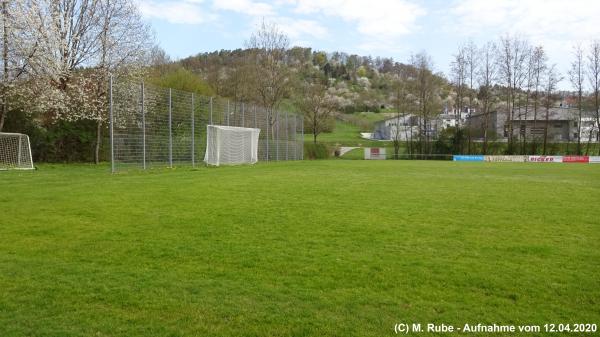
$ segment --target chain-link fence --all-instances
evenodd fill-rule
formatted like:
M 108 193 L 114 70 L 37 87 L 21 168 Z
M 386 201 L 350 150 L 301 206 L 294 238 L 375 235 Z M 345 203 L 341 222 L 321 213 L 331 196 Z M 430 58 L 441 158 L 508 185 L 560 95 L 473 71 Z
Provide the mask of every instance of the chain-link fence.
M 125 82 L 118 82 L 111 79 L 109 84 L 110 94 L 110 111 L 111 159 L 113 172 L 129 168 L 149 169 L 155 167 L 195 166 L 202 165 L 206 148 L 206 125 L 220 125 L 255 128 L 260 128 L 258 155 L 259 161 L 303 160 L 303 117 L 291 113 L 271 110 L 254 105 L 235 102 L 220 98 L 199 96 L 193 93 L 139 83 Z

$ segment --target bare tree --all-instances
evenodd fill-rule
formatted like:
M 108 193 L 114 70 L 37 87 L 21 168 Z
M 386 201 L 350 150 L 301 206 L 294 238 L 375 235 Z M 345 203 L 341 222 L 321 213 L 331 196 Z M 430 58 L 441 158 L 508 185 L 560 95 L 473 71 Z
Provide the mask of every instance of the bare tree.
M 527 81 L 530 75 L 529 68 L 532 53 L 532 49 L 527 40 L 515 39 L 515 58 L 513 84 L 515 95 L 513 95 L 512 114 L 512 120 L 515 120 L 514 114 L 516 111 L 519 122 L 518 140 L 521 145 L 521 152 L 523 155 L 525 151 L 524 147 L 526 135 L 526 125 L 523 129 L 523 113 L 521 113 L 523 85 L 527 86 L 528 85 Z M 513 152 L 517 150 L 513 140 Z M 526 101 L 528 101 L 528 93 L 526 93 Z M 528 111 L 526 107 L 526 112 Z
M 297 107 L 304 115 L 304 117 L 313 135 L 313 141 L 316 145 L 318 135 L 326 129 L 327 124 L 331 119 L 337 108 L 334 101 L 327 93 L 327 87 L 321 84 L 307 83 L 303 87 L 302 93 L 297 100 Z
M 591 87 L 593 98 L 595 115 L 596 121 L 596 125 L 600 128 L 600 41 L 596 40 L 591 44 L 588 56 L 588 65 L 587 74 Z M 590 139 L 588 140 L 588 144 L 586 152 L 588 152 L 589 148 L 589 144 L 591 140 L 594 127 L 590 128 Z M 597 133 L 596 141 L 600 143 L 600 129 Z M 598 153 L 600 156 L 600 145 L 598 148 Z
M 472 141 L 471 136 L 470 115 L 472 114 L 474 106 L 475 94 L 474 82 L 476 81 L 477 71 L 479 64 L 479 52 L 477 47 L 472 40 L 467 43 L 464 49 L 465 58 L 467 63 L 468 93 L 469 98 L 468 111 L 467 122 L 468 120 L 467 131 L 468 145 L 467 154 L 472 152 L 471 145 Z
M 2 87 L 1 96 L 0 125 L 0 131 L 2 131 L 6 116 L 8 113 L 8 98 L 9 72 L 9 59 L 8 55 L 9 49 L 9 25 L 8 4 L 8 0 L 3 0 L 1 5 L 2 25 L 2 54 L 3 66 Z
M 457 115 L 457 122 L 455 130 L 455 141 L 458 147 L 454 150 L 458 153 L 462 153 L 462 130 L 461 125 L 465 91 L 467 87 L 466 83 L 468 76 L 468 67 L 469 67 L 466 48 L 461 46 L 458 50 L 457 54 L 455 54 L 451 66 L 451 75 L 456 95 L 455 107 Z
M 285 64 L 286 52 L 289 47 L 289 38 L 281 31 L 277 25 L 263 22 L 259 29 L 251 35 L 250 39 L 246 43 L 246 47 L 253 51 L 251 62 L 254 72 L 252 84 L 258 98 L 258 103 L 266 109 L 271 130 L 277 121 L 277 115 L 275 111 L 283 99 L 289 92 L 291 84 L 290 78 L 289 69 Z
M 500 39 L 498 47 L 498 61 L 499 73 L 506 88 L 506 109 L 507 113 L 506 122 L 508 137 L 508 146 L 507 153 L 514 153 L 514 125 L 513 125 L 515 110 L 515 105 L 518 93 L 521 88 L 526 77 L 526 63 L 528 51 L 528 45 L 526 41 L 517 36 L 513 36 L 506 35 Z
M 411 57 L 411 64 L 415 69 L 416 74 L 415 79 L 415 83 L 413 88 L 417 103 L 417 109 L 419 117 L 419 146 L 422 153 L 428 153 L 431 151 L 430 142 L 432 127 L 432 123 L 433 115 L 436 114 L 440 107 L 439 92 L 440 86 L 439 77 L 433 73 L 433 65 L 431 59 L 424 51 Z
M 487 154 L 488 146 L 488 134 L 490 119 L 490 114 L 493 104 L 493 92 L 492 94 L 493 87 L 496 81 L 497 71 L 497 65 L 494 59 L 496 47 L 492 42 L 489 42 L 483 46 L 480 52 L 481 60 L 478 70 L 478 80 L 480 87 L 480 96 L 482 103 L 484 117 L 483 134 L 483 155 Z
M 531 134 L 532 134 L 532 152 L 533 154 L 537 153 L 537 144 L 538 140 L 536 135 L 537 131 L 538 109 L 540 101 L 539 98 L 544 74 L 547 68 L 547 58 L 544 50 L 542 46 L 538 46 L 533 49 L 532 64 L 533 88 L 534 92 L 533 95 L 534 107 L 533 105 L 534 113 L 533 126 Z
M 551 65 L 546 72 L 545 77 L 544 89 L 545 93 L 544 106 L 545 104 L 545 126 L 544 130 L 543 151 L 543 155 L 547 155 L 548 128 L 549 130 L 549 115 L 550 109 L 554 103 L 554 99 L 553 95 L 558 83 L 562 80 L 562 78 L 556 69 L 556 65 Z
M 147 59 L 152 48 L 152 38 L 149 26 L 143 21 L 136 5 L 131 0 L 100 0 L 98 7 L 98 40 L 100 47 L 96 56 L 97 61 L 96 88 L 96 109 L 89 117 L 96 120 L 96 143 L 94 156 L 95 162 L 99 164 L 102 139 L 102 130 L 108 116 L 106 103 L 108 78 L 112 75 L 118 76 L 134 72 L 139 72 Z
M 573 47 L 573 52 L 574 60 L 571 65 L 569 72 L 569 78 L 571 83 L 577 94 L 578 116 L 578 121 L 577 125 L 578 129 L 577 136 L 577 143 L 576 152 L 579 156 L 582 152 L 581 145 L 581 125 L 582 121 L 583 101 L 584 81 L 585 77 L 585 73 L 584 54 L 583 49 L 581 45 L 577 45 Z
M 407 124 L 405 119 L 408 111 L 410 102 L 409 97 L 409 88 L 408 79 L 409 75 L 407 69 L 400 65 L 396 65 L 397 70 L 395 76 L 394 87 L 395 85 L 395 93 L 394 102 L 396 107 L 395 120 L 395 128 L 392 128 L 392 140 L 394 148 L 395 159 L 399 159 L 399 154 L 402 141 L 402 131 L 404 131 L 404 140 L 408 142 L 409 138 L 407 132 L 408 127 L 412 136 L 412 127 L 409 121 L 408 125 L 400 125 L 403 124 Z M 411 152 L 409 144 L 409 155 Z

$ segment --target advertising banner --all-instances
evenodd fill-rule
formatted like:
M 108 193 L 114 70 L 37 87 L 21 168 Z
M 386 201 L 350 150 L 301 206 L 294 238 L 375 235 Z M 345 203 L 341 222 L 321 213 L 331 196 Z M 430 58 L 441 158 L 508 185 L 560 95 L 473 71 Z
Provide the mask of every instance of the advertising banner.
M 380 148 L 375 147 L 371 148 L 365 148 L 364 151 L 364 158 L 367 160 L 385 160 L 386 158 L 386 149 L 384 148 Z
M 564 156 L 563 158 L 563 162 L 566 163 L 589 163 L 589 157 L 587 156 Z
M 589 163 L 600 164 L 600 156 L 590 156 L 589 159 Z
M 527 161 L 527 156 L 521 156 L 501 155 L 487 155 L 484 157 L 484 161 L 489 162 L 523 162 Z
M 484 161 L 484 156 L 480 155 L 454 155 L 453 157 L 453 161 L 465 161 L 480 162 Z
M 549 163 L 561 163 L 563 158 L 562 156 L 528 156 L 528 161 L 530 162 Z

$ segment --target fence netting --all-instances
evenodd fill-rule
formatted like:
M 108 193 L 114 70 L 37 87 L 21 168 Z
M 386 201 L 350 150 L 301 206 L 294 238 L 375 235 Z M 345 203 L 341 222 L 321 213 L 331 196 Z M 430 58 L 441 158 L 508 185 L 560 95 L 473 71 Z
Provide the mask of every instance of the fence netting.
M 258 147 L 258 161 L 303 160 L 303 117 L 285 111 L 271 110 L 255 105 L 231 101 L 223 98 L 202 96 L 188 92 L 128 81 L 120 82 L 111 79 L 110 84 L 111 159 L 113 171 L 123 170 L 131 168 L 147 169 L 163 167 L 192 166 L 204 165 L 203 161 L 206 148 L 207 125 L 217 125 L 256 128 L 261 129 Z

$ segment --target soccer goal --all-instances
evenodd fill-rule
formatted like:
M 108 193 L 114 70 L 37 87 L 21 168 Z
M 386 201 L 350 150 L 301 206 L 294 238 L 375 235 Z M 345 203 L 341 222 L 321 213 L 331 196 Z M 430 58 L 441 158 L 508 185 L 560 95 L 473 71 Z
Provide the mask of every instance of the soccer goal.
M 19 169 L 23 170 L 34 169 L 33 164 L 29 139 L 27 135 L 16 133 L 0 133 L 0 170 Z
M 222 165 L 255 164 L 258 160 L 258 142 L 260 129 L 252 128 L 235 127 L 215 125 L 207 125 L 207 143 L 205 156 L 204 160 L 207 164 L 217 166 Z

